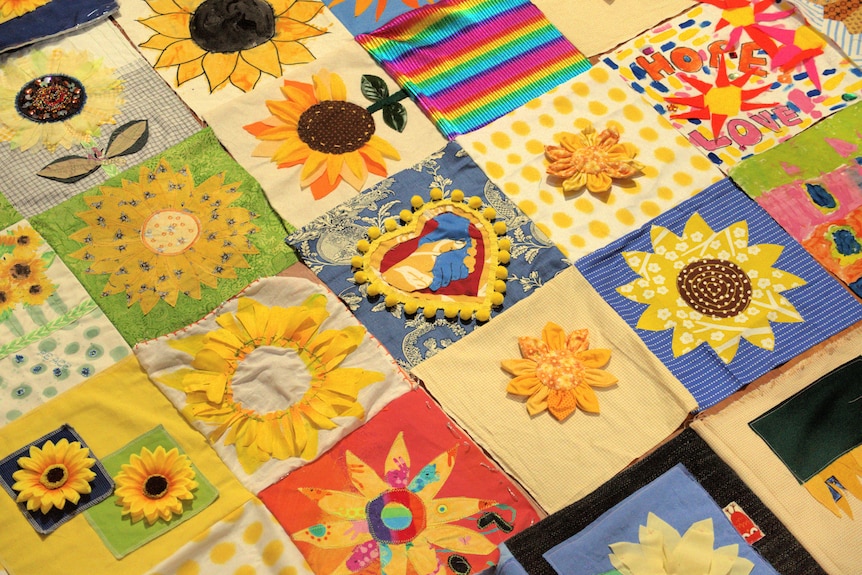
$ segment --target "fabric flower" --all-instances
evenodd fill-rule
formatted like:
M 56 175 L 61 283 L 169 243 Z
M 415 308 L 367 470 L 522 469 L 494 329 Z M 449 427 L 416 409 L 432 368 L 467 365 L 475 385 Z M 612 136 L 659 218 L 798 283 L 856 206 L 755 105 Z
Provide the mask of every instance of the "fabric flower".
M 561 146 L 545 146 L 545 153 L 550 163 L 546 170 L 549 175 L 564 179 L 562 185 L 564 192 L 573 192 L 585 187 L 592 193 L 606 192 L 611 188 L 613 179 L 631 179 L 645 166 L 634 159 L 638 151 L 632 144 L 619 142 L 620 136 L 616 128 L 611 126 L 598 133 L 590 122 L 579 134 L 565 133 L 558 134 Z
M 555 418 L 562 421 L 577 408 L 593 413 L 600 413 L 598 398 L 591 387 L 607 387 L 617 383 L 616 377 L 601 369 L 610 361 L 611 349 L 589 349 L 588 329 L 575 330 L 567 336 L 561 326 L 549 321 L 543 329 L 541 340 L 529 336 L 520 337 L 518 341 L 522 359 L 504 360 L 501 365 L 505 371 L 516 377 L 509 382 L 506 392 L 519 396 L 528 397 L 527 408 L 530 415 L 535 415 L 547 409 Z
M 437 497 L 450 475 L 455 464 L 458 446 L 448 450 L 423 467 L 411 478 L 411 462 L 402 433 L 398 433 L 390 448 L 382 476 L 351 452 L 346 450 L 345 462 L 350 480 L 359 492 L 345 492 L 319 488 L 300 488 L 300 492 L 316 503 L 327 515 L 335 516 L 333 520 L 314 525 L 291 535 L 294 541 L 308 543 L 321 549 L 351 549 L 350 554 L 332 571 L 332 575 L 352 573 L 376 564 L 375 571 L 389 575 L 405 575 L 409 571 L 421 575 L 447 572 L 438 555 L 438 549 L 454 553 L 485 555 L 495 550 L 495 545 L 482 534 L 455 522 L 495 505 L 493 501 L 463 497 Z
M 12 477 L 15 482 L 11 488 L 19 492 L 15 502 L 24 503 L 29 511 L 39 510 L 44 515 L 54 508 L 63 510 L 67 501 L 75 505 L 79 502 L 81 495 L 91 493 L 91 481 L 97 476 L 91 469 L 95 463 L 95 459 L 89 457 L 89 448 L 82 447 L 79 441 L 70 442 L 64 438 L 55 443 L 49 439 L 41 448 L 31 445 L 29 451 L 29 456 L 21 456 L 17 462 L 21 469 L 13 473 Z
M 114 478 L 116 485 L 115 493 L 117 497 L 116 504 L 122 507 L 122 515 L 129 515 L 132 523 L 145 519 L 147 525 L 152 525 L 159 518 L 169 522 L 172 517 L 183 513 L 183 502 L 194 499 L 193 491 L 199 486 L 195 479 L 196 474 L 187 455 L 181 455 L 176 447 L 167 451 L 160 445 L 153 452 L 144 446 L 140 454 L 132 454 L 129 463 L 123 464 L 120 473 Z
M 281 168 L 301 165 L 300 186 L 311 187 L 313 198 L 320 199 L 330 193 L 343 180 L 357 190 L 363 189 L 369 173 L 385 177 L 387 172 L 384 158 L 400 159 L 398 152 L 388 142 L 374 134 L 376 127 L 372 115 L 363 107 L 347 101 L 346 88 L 341 76 L 322 70 L 313 76 L 313 85 L 286 80 L 281 90 L 286 100 L 267 101 L 267 106 L 272 115 L 265 120 L 244 127 L 262 142 L 253 150 L 252 156 L 268 157 Z

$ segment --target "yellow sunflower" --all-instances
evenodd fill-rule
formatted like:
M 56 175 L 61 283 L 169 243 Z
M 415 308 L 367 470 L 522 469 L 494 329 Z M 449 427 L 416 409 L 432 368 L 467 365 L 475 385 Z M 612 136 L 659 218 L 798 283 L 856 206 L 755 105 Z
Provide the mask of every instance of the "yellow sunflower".
M 292 457 L 312 458 L 317 455 L 318 429 L 334 430 L 340 424 L 333 419 L 344 417 L 365 418 L 364 410 L 357 397 L 361 389 L 384 378 L 380 372 L 338 366 L 363 342 L 365 328 L 358 326 L 318 331 L 328 316 L 325 296 L 318 294 L 310 297 L 301 305 L 287 308 L 265 306 L 250 298 L 239 298 L 236 313 L 223 313 L 215 320 L 221 328 L 203 335 L 171 340 L 170 345 L 193 356 L 192 369 L 180 369 L 160 381 L 186 393 L 187 405 L 182 412 L 189 418 L 218 426 L 208 435 L 212 442 L 226 434 L 225 445 L 235 445 L 239 461 L 248 474 L 272 458 L 285 459 Z M 273 372 L 292 358 L 302 363 L 306 373 L 301 373 L 293 363 L 282 374 Z
M 219 279 L 236 277 L 235 268 L 249 268 L 244 254 L 258 254 L 249 237 L 260 229 L 252 223 L 254 215 L 244 207 L 230 207 L 241 195 L 237 183 L 224 184 L 224 173 L 213 175 L 197 186 L 188 166 L 176 171 L 163 158 L 154 170 L 141 166 L 138 181 L 123 180 L 120 188 L 101 186 L 99 195 L 84 197 L 91 209 L 77 214 L 87 225 L 69 237 L 86 245 L 70 255 L 89 263 L 86 273 L 111 275 L 103 291 L 103 295 L 126 293 L 128 306 L 140 301 L 142 312 L 146 315 L 161 299 L 174 307 L 181 292 L 195 299 L 201 298 L 201 284 L 215 288 Z
M 262 141 L 251 154 L 257 157 L 268 157 L 281 168 L 301 165 L 300 186 L 311 187 L 313 198 L 320 199 L 335 189 L 342 179 L 360 192 L 363 188 L 370 172 L 385 178 L 387 172 L 384 158 L 400 159 L 398 152 L 386 141 L 375 134 L 376 127 L 372 115 L 363 107 L 347 101 L 346 87 L 341 77 L 325 69 L 312 76 L 314 85 L 286 80 L 281 90 L 286 100 L 267 101 L 267 106 L 272 115 L 268 119 L 243 127 Z
M 18 503 L 26 502 L 27 509 L 31 511 L 40 510 L 44 515 L 54 508 L 63 510 L 67 501 L 74 505 L 78 503 L 81 495 L 91 493 L 91 481 L 97 476 L 91 469 L 95 463 L 95 459 L 89 457 L 89 449 L 84 447 L 77 441 L 70 442 L 65 437 L 56 443 L 48 439 L 41 448 L 31 445 L 28 456 L 21 456 L 17 461 L 20 469 L 12 474 L 14 482 L 12 489 L 19 492 L 16 499 Z
M 437 497 L 450 475 L 455 464 L 458 446 L 446 451 L 418 470 L 411 480 L 411 462 L 402 433 L 398 433 L 389 451 L 382 477 L 350 451 L 345 452 L 345 463 L 350 480 L 359 492 L 355 493 L 316 488 L 299 488 L 301 492 L 315 502 L 323 512 L 335 518 L 312 526 L 291 535 L 294 541 L 308 543 L 322 549 L 350 549 L 350 553 L 330 575 L 340 575 L 354 572 L 379 560 L 382 565 L 374 571 L 390 575 L 405 575 L 408 571 L 422 575 L 448 572 L 437 552 L 441 550 L 452 553 L 487 555 L 497 547 L 481 533 L 456 523 L 461 520 L 495 505 L 494 501 L 464 497 Z
M 307 24 L 324 6 L 319 0 L 146 0 L 156 15 L 139 21 L 157 33 L 139 46 L 162 51 L 154 67 L 159 68 L 177 66 L 177 86 L 205 74 L 211 91 L 223 88 L 229 83 L 244 91 L 250 91 L 259 80 L 262 72 L 277 77 L 281 76 L 283 64 L 311 63 L 316 57 L 299 41 L 323 34 L 325 30 Z
M 115 124 L 122 100 L 123 81 L 114 77 L 114 70 L 103 66 L 101 59 L 94 60 L 87 52 L 54 50 L 48 53 L 37 50 L 7 61 L 0 69 L 0 141 L 9 141 L 11 148 L 27 150 L 39 144 L 52 153 L 59 145 L 67 149 L 99 135 L 101 125 Z
M 507 392 L 515 395 L 528 397 L 527 408 L 530 415 L 535 415 L 547 409 L 557 420 L 563 420 L 577 408 L 593 413 L 600 413 L 598 399 L 592 387 L 607 387 L 617 383 L 616 377 L 601 369 L 610 361 L 611 349 L 589 349 L 588 329 L 574 330 L 568 336 L 560 326 L 549 321 L 543 329 L 541 340 L 533 337 L 520 337 L 518 341 L 522 359 L 503 360 L 502 369 L 516 377 L 508 383 Z
M 49 3 L 52 0 L 0 0 L 0 24 L 21 16 Z
M 196 474 L 187 455 L 181 455 L 176 447 L 166 451 L 164 447 L 158 446 L 153 452 L 144 446 L 140 454 L 132 454 L 129 463 L 122 465 L 120 473 L 114 478 L 116 485 L 115 493 L 117 497 L 116 504 L 122 507 L 122 515 L 129 515 L 132 523 L 144 519 L 148 525 L 152 525 L 158 518 L 168 521 L 175 515 L 181 515 L 183 511 L 183 502 L 194 499 L 193 491 L 199 486 L 195 479 Z
M 675 358 L 684 355 L 706 341 L 725 363 L 732 361 L 742 338 L 765 350 L 774 350 L 774 335 L 770 322 L 802 322 L 803 318 L 781 292 L 807 284 L 805 280 L 785 271 L 772 267 L 782 252 L 784 246 L 769 244 L 749 245 L 747 222 L 741 221 L 717 232 L 712 230 L 700 215 L 696 213 L 687 221 L 681 237 L 660 226 L 653 226 L 651 230 L 652 252 L 622 252 L 629 267 L 641 277 L 616 289 L 621 295 L 648 306 L 638 320 L 636 328 L 653 331 L 673 329 L 672 348 Z
M 22 225 L 0 237 L 0 313 L 21 303 L 30 306 L 41 305 L 54 292 L 56 287 L 47 277 L 46 272 L 51 260 L 46 260 L 37 253 L 37 249 L 42 243 L 41 239 L 30 226 Z M 53 256 L 49 251 L 45 256 Z

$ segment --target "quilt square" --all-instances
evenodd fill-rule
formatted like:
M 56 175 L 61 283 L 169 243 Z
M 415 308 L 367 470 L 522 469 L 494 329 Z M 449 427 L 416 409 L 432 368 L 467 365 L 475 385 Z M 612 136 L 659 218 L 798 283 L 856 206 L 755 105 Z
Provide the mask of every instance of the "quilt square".
M 14 49 L 47 37 L 54 36 L 107 18 L 118 9 L 117 1 L 109 0 L 23 0 L 25 1 L 4 2 L 4 6 L 0 6 L 0 52 Z
M 358 35 L 356 39 L 413 98 L 446 137 L 451 139 L 488 123 L 563 82 L 589 69 L 590 63 L 545 17 L 529 0 L 443 0 L 405 13 L 371 33 Z
M 751 381 L 861 319 L 862 305 L 832 277 L 758 205 L 750 200 L 729 180 L 723 180 L 664 214 L 638 230 L 575 263 L 598 292 L 613 307 L 696 398 L 701 409 L 711 406 Z
M 721 172 L 635 93 L 630 90 L 615 71 L 600 63 L 584 74 L 551 90 L 485 127 L 457 139 L 491 178 L 560 248 L 572 261 L 596 250 L 722 178 Z
M 56 430 L 32 442 L 0 460 L 0 481 L 6 491 L 15 501 L 28 522 L 38 533 L 48 535 L 77 515 L 107 498 L 113 492 L 114 484 L 103 464 L 71 426 L 64 425 Z
M 342 441 L 320 460 L 292 473 L 259 495 L 302 552 L 315 573 L 364 572 L 404 575 L 408 572 L 454 574 L 477 572 L 497 562 L 497 544 L 539 519 L 525 496 L 483 453 L 420 388 L 392 402 L 389 407 Z
M 862 5 L 852 0 L 794 0 L 794 4 L 800 11 L 811 25 L 836 43 L 853 61 L 857 67 L 862 66 Z
M 274 275 L 295 261 L 295 254 L 284 245 L 285 227 L 268 203 L 257 182 L 224 151 L 209 128 L 143 164 L 126 171 L 97 188 L 76 197 L 31 219 L 35 228 L 41 232 L 130 344 L 177 330 L 197 320 L 260 276 Z
M 288 237 L 288 242 L 299 251 L 304 262 L 334 291 L 404 367 L 411 367 L 470 332 L 534 290 L 568 266 L 562 254 L 488 178 L 457 143 L 451 143 L 418 164 L 359 194 Z
M 858 130 L 862 123 L 862 106 L 855 105 L 840 111 L 795 137 L 764 153 L 744 161 L 730 170 L 730 175 L 739 186 L 762 207 L 827 269 L 847 284 L 853 292 L 862 297 L 862 133 Z
M 734 8 L 724 0 L 708 0 L 677 17 L 628 42 L 602 61 L 620 72 L 634 90 L 642 94 L 694 144 L 724 169 L 751 155 L 763 152 L 853 102 L 862 88 L 862 72 L 830 41 L 819 34 L 787 3 L 758 2 L 750 5 L 747 1 Z
M 375 1 L 369 0 L 324 0 L 330 10 L 354 36 L 364 33 L 371 32 L 382 25 L 403 14 L 424 4 L 433 3 L 426 0 L 379 0 Z

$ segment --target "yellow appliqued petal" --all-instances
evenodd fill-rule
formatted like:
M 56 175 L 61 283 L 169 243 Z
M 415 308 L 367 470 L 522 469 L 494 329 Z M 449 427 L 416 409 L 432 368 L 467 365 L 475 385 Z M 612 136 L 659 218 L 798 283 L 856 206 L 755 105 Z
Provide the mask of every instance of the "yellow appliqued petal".
M 78 503 L 81 495 L 91 493 L 91 481 L 97 476 L 91 469 L 95 464 L 95 459 L 89 457 L 89 449 L 82 446 L 80 442 L 63 438 L 55 443 L 51 440 L 46 441 L 40 448 L 32 444 L 29 449 L 29 456 L 20 457 L 17 461 L 19 469 L 12 474 L 12 489 L 18 492 L 15 502 L 25 503 L 28 510 L 46 514 L 55 508 L 63 510 L 68 502 L 74 505 Z
M 132 454 L 129 463 L 123 464 L 120 472 L 115 478 L 116 487 L 115 492 L 117 505 L 122 506 L 122 515 L 129 515 L 132 523 L 144 519 L 149 526 L 161 519 L 166 522 L 183 513 L 183 502 L 194 498 L 193 491 L 199 486 L 195 479 L 195 472 L 188 457 L 180 454 L 176 447 L 168 450 L 159 445 L 153 452 L 145 446 L 139 454 Z

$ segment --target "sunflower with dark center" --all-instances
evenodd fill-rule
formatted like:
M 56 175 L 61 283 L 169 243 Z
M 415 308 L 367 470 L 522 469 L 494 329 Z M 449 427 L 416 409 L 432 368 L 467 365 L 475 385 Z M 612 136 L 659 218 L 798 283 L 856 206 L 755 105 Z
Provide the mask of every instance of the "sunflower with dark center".
M 162 446 L 158 446 L 154 451 L 144 447 L 139 454 L 132 454 L 129 463 L 122 465 L 122 470 L 114 479 L 117 486 L 115 493 L 117 497 L 116 504 L 123 507 L 122 515 L 129 515 L 133 524 L 143 518 L 149 526 L 160 518 L 165 521 L 170 521 L 174 515 L 181 515 L 184 510 L 184 502 L 194 499 L 193 491 L 199 486 L 195 479 L 196 474 L 188 457 L 179 453 L 178 447 L 167 450 Z
M 19 493 L 15 502 L 26 503 L 26 508 L 31 511 L 39 510 L 44 515 L 54 508 L 63 510 L 67 502 L 77 505 L 82 495 L 91 493 L 91 481 L 97 476 L 91 469 L 95 463 L 95 459 L 89 457 L 89 449 L 82 446 L 80 442 L 62 438 L 56 444 L 49 439 L 40 448 L 32 444 L 29 449 L 29 456 L 22 456 L 17 461 L 20 469 L 12 475 L 14 482 L 11 488 Z

